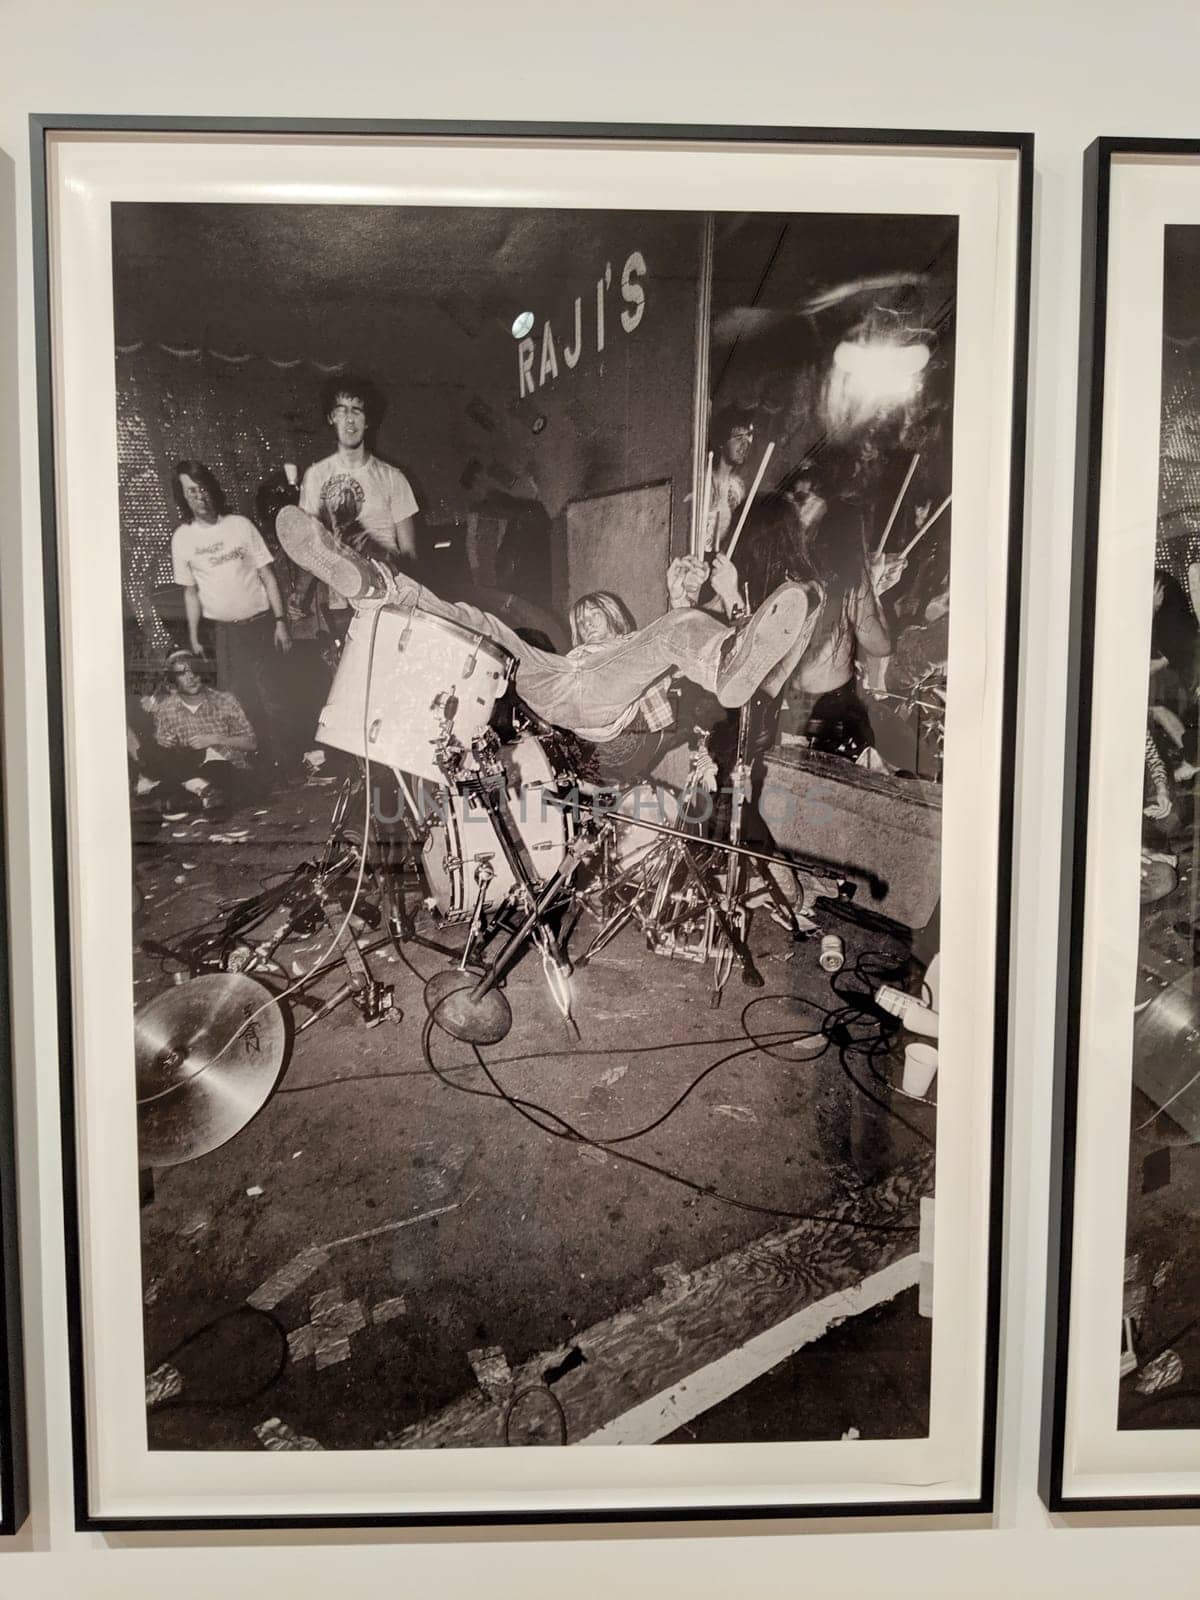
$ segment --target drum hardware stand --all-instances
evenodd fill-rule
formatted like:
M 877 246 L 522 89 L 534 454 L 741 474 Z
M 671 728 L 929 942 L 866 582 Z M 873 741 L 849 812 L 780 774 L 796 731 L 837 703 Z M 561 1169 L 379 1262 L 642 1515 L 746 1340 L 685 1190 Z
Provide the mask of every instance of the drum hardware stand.
M 602 862 L 598 897 L 601 926 L 577 963 L 580 967 L 601 950 L 632 920 L 636 922 L 651 951 L 703 961 L 708 954 L 677 938 L 676 930 L 696 921 L 695 890 L 672 893 L 685 848 L 682 834 L 674 833 L 651 846 L 644 856 L 613 876 L 611 870 L 614 829 L 620 823 L 637 827 L 642 819 L 626 818 L 614 808 L 607 811 Z M 688 778 L 681 795 L 680 814 L 685 821 L 701 785 L 700 768 L 706 744 L 702 741 L 692 755 Z M 675 911 L 669 924 L 664 920 L 669 899 Z
M 717 931 L 724 938 L 728 927 L 733 951 L 741 960 L 740 939 L 736 928 L 725 917 L 726 882 L 708 863 L 695 860 L 700 851 L 758 862 L 766 866 L 775 863 L 790 867 L 809 864 L 797 858 L 784 859 L 740 845 L 701 839 L 660 823 L 609 813 L 605 826 L 620 825 L 648 830 L 678 842 L 683 848 L 677 860 L 692 874 L 692 883 L 687 892 L 673 892 L 670 898 L 684 906 L 670 915 L 662 908 L 657 919 L 639 909 L 638 901 L 649 891 L 662 892 L 661 866 L 649 856 L 633 864 L 612 886 L 619 889 L 623 880 L 639 872 L 657 872 L 653 884 L 644 880 L 635 888 L 633 902 L 625 902 L 601 929 L 576 965 L 581 968 L 632 917 L 637 920 L 654 952 L 702 962 L 714 953 L 702 934 L 684 943 L 676 930 L 694 926 L 698 916 L 713 910 Z M 688 898 L 694 888 L 704 902 L 702 911 L 697 911 L 698 901 Z M 807 933 L 797 929 L 796 938 L 808 937 Z
M 433 975 L 425 989 L 426 1007 L 444 1029 L 458 1039 L 477 1044 L 494 1043 L 505 1037 L 513 1025 L 511 1007 L 498 987 L 528 942 L 537 944 L 551 995 L 567 1023 L 574 1028 L 569 987 L 570 964 L 559 939 L 551 932 L 547 920 L 581 862 L 599 846 L 599 839 L 579 836 L 568 846 L 553 875 L 542 884 L 534 878 L 511 831 L 499 797 L 503 784 L 496 735 L 487 729 L 472 741 L 473 766 L 467 770 L 465 749 L 447 730 L 437 747 L 437 758 L 447 779 L 469 793 L 483 808 L 514 879 L 514 887 L 491 921 L 491 930 L 484 928 L 483 904 L 489 879 L 477 873 L 478 891 L 467 948 L 458 967 Z M 466 962 L 481 936 L 495 930 L 509 903 L 525 911 L 523 918 L 481 974 L 467 970 Z
M 744 759 L 744 711 L 739 730 L 739 760 L 734 772 L 734 799 L 730 846 L 611 811 L 607 819 L 610 824 L 649 828 L 666 836 L 647 856 L 601 888 L 603 907 L 622 886 L 623 880 L 638 875 L 637 886 L 604 921 L 578 963 L 582 965 L 606 946 L 631 919 L 636 920 L 652 952 L 702 963 L 714 956 L 714 1005 L 718 1002 L 736 954 L 746 983 L 754 988 L 764 986 L 745 938 L 749 919 L 744 900 L 741 848 L 741 809 L 748 791 L 749 768 Z M 681 797 L 681 817 L 685 822 L 702 784 L 701 769 L 707 746 L 703 737 L 693 754 L 688 779 Z M 717 851 L 724 851 L 726 867 L 722 876 L 712 862 Z M 685 876 L 679 887 L 680 868 Z
M 397 1022 L 402 1020 L 403 1012 L 394 1002 L 394 985 L 384 984 L 373 978 L 362 950 L 342 911 L 325 886 L 320 885 L 317 889 L 326 926 L 335 937 L 334 949 L 347 969 L 347 981 L 295 1030 L 300 1033 L 330 1014 L 347 998 L 353 999 L 368 1027 L 374 1027 L 388 1017 Z
M 477 890 L 469 924 L 467 937 L 459 963 L 459 969 L 465 971 L 469 965 L 471 956 L 482 931 L 486 896 L 495 874 L 490 855 L 482 855 L 479 859 L 474 874 Z
M 367 926 L 386 928 L 386 934 L 363 945 L 345 920 L 345 908 L 334 889 L 358 869 L 361 841 L 345 827 L 353 795 L 361 791 L 362 775 L 346 777 L 333 808 L 329 832 L 318 859 L 301 863 L 279 884 L 234 904 L 217 932 L 209 938 L 182 944 L 179 949 L 146 945 L 150 953 L 170 956 L 185 963 L 196 974 L 211 972 L 269 975 L 286 979 L 287 975 L 275 958 L 278 950 L 296 935 L 309 934 L 322 925 L 340 936 L 329 956 L 289 987 L 292 996 L 303 995 L 318 979 L 342 965 L 347 981 L 294 1030 L 298 1035 L 329 1014 L 347 998 L 353 998 L 368 1027 L 390 1016 L 398 1022 L 403 1014 L 393 999 L 393 987 L 374 979 L 367 958 L 377 950 L 411 940 L 446 957 L 455 954 L 450 948 L 418 934 L 401 893 L 393 898 L 388 885 L 387 842 L 380 836 L 376 817 L 371 818 L 372 857 L 367 863 L 377 896 L 361 900 L 357 908 Z M 279 924 L 258 940 L 250 932 L 280 909 L 286 913 Z
M 394 841 L 383 834 L 373 807 L 370 816 L 372 858 L 368 865 L 378 893 L 381 913 L 395 943 L 413 942 L 443 956 L 452 953 L 447 947 L 420 934 L 417 929 L 402 888 L 394 895 L 390 882 Z M 393 772 L 403 800 L 402 814 L 404 834 L 399 861 L 401 868 L 405 861 L 412 865 L 419 879 L 423 877 L 420 854 L 425 832 L 403 776 Z M 360 847 L 357 836 L 346 832 L 344 824 L 351 802 L 368 778 L 357 765 L 355 772 L 344 780 L 331 820 L 330 834 L 322 864 L 339 843 L 351 845 L 356 859 Z
M 434 975 L 426 985 L 424 1002 L 441 1027 L 458 1039 L 477 1044 L 500 1042 L 513 1025 L 511 1007 L 498 987 L 531 937 L 542 950 L 543 966 L 556 1004 L 571 1025 L 570 997 L 565 984 L 570 972 L 563 952 L 545 924 L 546 917 L 566 888 L 578 866 L 599 847 L 599 838 L 580 835 L 570 843 L 553 876 L 545 882 L 529 904 L 527 914 L 482 973 L 454 968 Z
M 737 852 L 743 841 L 745 812 L 752 795 L 752 767 L 748 757 L 751 705 L 747 702 L 739 710 L 735 760 L 731 775 L 731 795 L 729 843 L 735 849 L 726 855 L 724 908 L 727 925 L 737 928 L 742 948 L 732 943 L 723 929 L 719 929 L 712 911 L 707 916 L 706 941 L 715 955 L 712 1007 L 718 1006 L 732 967 L 733 954 L 737 953 L 742 963 L 744 982 L 760 988 L 763 980 L 757 971 L 751 976 L 741 950 L 745 948 L 750 916 L 748 905 L 748 858 Z M 760 860 L 756 865 L 771 902 L 796 939 L 804 936 L 796 921 L 794 910 L 770 871 Z M 717 942 L 718 930 L 723 936 L 723 942 Z

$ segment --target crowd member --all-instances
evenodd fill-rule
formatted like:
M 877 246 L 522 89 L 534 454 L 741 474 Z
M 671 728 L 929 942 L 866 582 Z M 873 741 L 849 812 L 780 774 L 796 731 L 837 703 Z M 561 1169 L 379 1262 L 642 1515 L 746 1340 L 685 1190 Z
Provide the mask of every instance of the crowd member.
M 368 441 L 382 417 L 384 401 L 371 381 L 350 373 L 327 381 L 321 392 L 321 410 L 336 439 L 336 450 L 309 466 L 302 477 L 299 504 L 309 514 L 319 518 L 332 534 L 370 557 L 383 559 L 390 564 L 411 563 L 417 558 L 415 519 L 419 507 L 406 475 L 374 454 Z M 351 615 L 345 598 L 332 589 L 323 598 L 330 631 L 342 640 Z
M 1181 818 L 1163 757 L 1153 733 L 1147 729 L 1145 740 L 1143 799 L 1144 831 L 1147 842 L 1169 840 L 1181 827 Z
M 360 607 L 365 603 L 417 606 L 496 640 L 513 655 L 518 665 L 517 691 L 539 718 L 601 744 L 626 728 L 643 694 L 667 675 L 675 672 L 715 694 L 723 705 L 734 708 L 748 700 L 779 661 L 811 631 L 814 621 L 807 591 L 798 584 L 783 584 L 754 614 L 735 626 L 698 609 L 674 608 L 644 628 L 620 637 L 577 646 L 562 657 L 536 648 L 498 618 L 469 604 L 445 602 L 404 573 L 393 574 L 347 547 L 319 521 L 299 508 L 286 508 L 277 522 L 280 542 L 291 559 Z
M 949 576 L 925 603 L 918 620 L 901 630 L 893 654 L 884 662 L 883 685 L 887 699 L 871 713 L 876 746 L 891 767 L 928 779 L 940 778 L 943 752 L 946 684 L 949 653 Z
M 774 689 L 783 670 L 790 671 L 777 724 L 782 737 L 803 740 L 820 752 L 843 754 L 853 759 L 874 742 L 870 713 L 857 690 L 856 667 L 888 657 L 893 645 L 881 604 L 881 596 L 899 580 L 904 570 L 904 558 L 883 556 L 872 561 L 867 560 L 858 515 L 835 497 L 821 494 L 813 473 L 796 481 L 789 496 L 766 504 L 749 553 L 756 553 L 766 582 L 781 576 L 806 584 L 819 596 L 817 622 L 803 652 L 793 651 L 766 688 Z
M 1155 572 L 1149 677 L 1149 705 L 1151 722 L 1171 745 L 1176 777 L 1185 782 L 1196 774 L 1195 766 L 1200 633 L 1181 585 L 1162 568 Z
M 205 685 L 199 675 L 197 658 L 187 651 L 176 651 L 167 659 L 167 687 L 153 707 L 153 743 L 142 739 L 137 756 L 145 781 L 138 784 L 142 794 L 159 784 L 167 816 L 179 814 L 191 803 L 212 809 L 228 804 L 237 806 L 250 797 L 253 787 L 253 759 L 258 747 L 254 731 L 235 694 Z
M 214 630 L 218 688 L 234 696 L 250 720 L 266 763 L 284 765 L 287 759 L 287 687 L 280 657 L 291 649 L 291 638 L 270 551 L 252 521 L 228 511 L 223 490 L 211 470 L 199 460 L 182 460 L 174 470 L 175 495 L 185 521 L 172 534 L 171 546 L 174 581 L 183 588 L 189 642 L 193 656 L 203 657 L 202 623 L 208 622 Z
M 736 517 L 747 497 L 747 486 L 742 471 L 754 442 L 754 422 L 751 413 L 727 407 L 716 416 L 712 428 L 713 463 L 708 483 L 706 523 L 703 531 L 705 555 L 710 555 L 725 550 Z

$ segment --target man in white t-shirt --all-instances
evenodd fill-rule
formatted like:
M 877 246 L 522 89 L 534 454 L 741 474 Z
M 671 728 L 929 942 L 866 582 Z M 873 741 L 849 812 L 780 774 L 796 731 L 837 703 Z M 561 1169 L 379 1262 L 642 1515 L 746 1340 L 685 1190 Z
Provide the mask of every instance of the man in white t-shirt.
M 291 639 L 270 551 L 255 526 L 247 518 L 227 512 L 224 494 L 214 475 L 202 461 L 184 460 L 175 467 L 175 496 L 185 520 L 173 533 L 171 546 L 174 581 L 183 587 L 189 639 L 193 653 L 202 655 L 201 623 L 207 620 L 214 632 L 219 688 L 233 694 L 244 708 L 268 762 L 281 760 L 288 698 L 279 659 L 291 649 Z
M 321 390 L 321 410 L 336 436 L 336 452 L 310 465 L 302 478 L 300 508 L 320 519 L 333 535 L 368 557 L 382 558 L 391 565 L 411 565 L 417 556 L 414 519 L 419 507 L 406 475 L 372 454 L 366 439 L 381 417 L 382 399 L 372 381 L 347 372 L 328 381 Z M 324 590 L 324 602 L 336 635 L 342 638 L 351 615 L 345 600 L 334 590 Z
M 416 556 L 414 520 L 418 507 L 410 482 L 401 471 L 372 454 L 366 438 L 379 419 L 381 403 L 373 383 L 352 375 L 344 375 L 328 382 L 322 390 L 322 408 L 338 442 L 335 452 L 311 465 L 304 474 L 301 489 L 301 508 L 321 519 L 329 529 L 366 555 L 412 561 Z

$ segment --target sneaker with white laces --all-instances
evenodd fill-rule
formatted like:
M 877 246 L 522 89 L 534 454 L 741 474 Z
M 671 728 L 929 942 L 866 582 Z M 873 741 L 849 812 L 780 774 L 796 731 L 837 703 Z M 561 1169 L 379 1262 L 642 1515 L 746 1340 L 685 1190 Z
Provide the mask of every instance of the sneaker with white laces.
M 291 560 L 326 584 L 345 599 L 353 601 L 382 596 L 386 591 L 378 572 L 371 562 L 339 541 L 320 521 L 297 506 L 285 506 L 276 517 L 276 531 L 281 545 Z
M 816 620 L 805 585 L 797 582 L 785 582 L 776 589 L 745 623 L 724 642 L 715 682 L 717 699 L 727 708 L 739 708 L 755 694 L 771 671 L 798 643 L 806 627 L 810 633 Z

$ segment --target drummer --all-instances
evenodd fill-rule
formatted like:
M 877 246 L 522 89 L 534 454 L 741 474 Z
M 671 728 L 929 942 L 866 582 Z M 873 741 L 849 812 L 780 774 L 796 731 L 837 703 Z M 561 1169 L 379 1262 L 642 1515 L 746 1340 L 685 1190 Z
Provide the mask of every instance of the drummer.
M 519 663 L 518 691 L 536 714 L 554 726 L 566 728 L 595 743 L 604 743 L 628 724 L 632 709 L 650 687 L 674 672 L 712 692 L 727 708 L 743 705 L 761 686 L 779 692 L 773 679 L 781 662 L 802 648 L 815 627 L 817 610 L 806 588 L 786 581 L 749 617 L 733 623 L 683 604 L 641 629 L 591 646 L 578 646 L 562 657 L 534 647 L 494 615 L 464 603 L 448 604 L 406 574 L 395 575 L 338 540 L 321 522 L 298 507 L 285 507 L 277 519 L 278 538 L 290 558 L 361 609 L 369 604 L 411 607 L 452 621 L 499 642 Z

